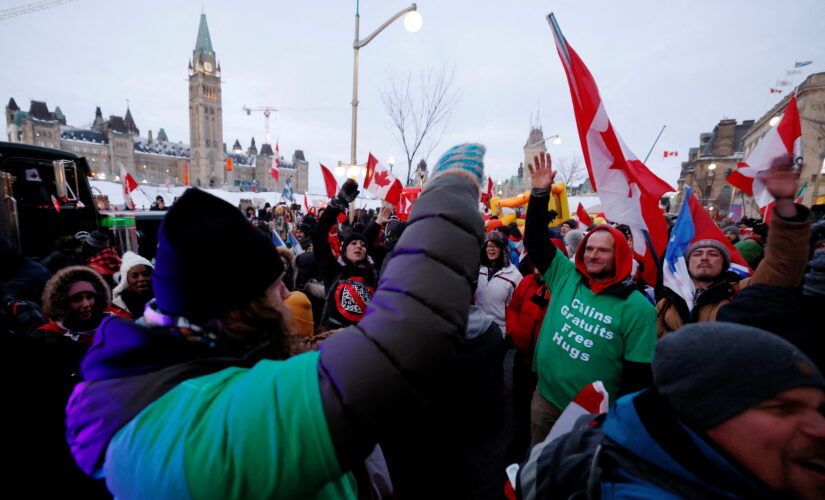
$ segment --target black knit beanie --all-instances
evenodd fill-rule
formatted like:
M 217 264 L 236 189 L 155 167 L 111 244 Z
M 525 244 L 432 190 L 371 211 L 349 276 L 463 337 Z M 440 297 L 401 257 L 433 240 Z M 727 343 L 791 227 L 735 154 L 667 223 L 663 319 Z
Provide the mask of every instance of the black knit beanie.
M 218 318 L 260 296 L 285 271 L 271 238 L 250 224 L 239 210 L 228 203 L 197 188 L 189 188 L 166 214 L 159 229 L 156 263 L 152 276 L 152 283 L 159 308 L 165 313 L 182 316 L 194 321 L 205 321 Z
M 346 251 L 346 249 L 349 245 L 351 243 L 356 240 L 364 241 L 365 246 L 368 246 L 368 242 L 362 233 L 357 232 L 353 232 L 348 235 L 345 239 L 342 245 L 342 253 Z
M 702 322 L 688 325 L 662 338 L 656 345 L 652 368 L 654 386 L 674 410 L 678 418 L 699 431 L 707 430 L 785 391 L 804 386 L 825 389 L 825 379 L 808 357 L 784 339 L 760 329 L 739 324 L 719 322 Z

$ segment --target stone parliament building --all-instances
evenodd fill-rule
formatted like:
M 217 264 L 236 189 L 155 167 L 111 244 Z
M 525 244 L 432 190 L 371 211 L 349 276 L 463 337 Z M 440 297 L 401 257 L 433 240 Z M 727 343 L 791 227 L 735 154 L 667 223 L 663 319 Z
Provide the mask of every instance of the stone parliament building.
M 170 141 L 162 127 L 154 136 L 150 129 L 143 138 L 128 106 L 123 116 L 111 115 L 105 120 L 100 107 L 96 108 L 92 125 L 87 127 L 70 126 L 59 105 L 50 111 L 45 101 L 31 101 L 28 111 L 21 110 L 12 96 L 5 109 L 8 141 L 65 150 L 86 157 L 96 179 L 119 181 L 122 170 L 131 173 L 138 183 L 158 185 L 188 185 L 246 191 L 281 191 L 289 178 L 295 193 L 307 191 L 309 165 L 302 150 L 295 150 L 290 161 L 281 158 L 278 182 L 269 174 L 275 158 L 272 146 L 264 142 L 258 150 L 253 137 L 245 151 L 237 139 L 230 151 L 223 140 L 220 65 L 213 50 L 205 14 L 201 14 L 196 45 L 188 67 L 190 144 Z

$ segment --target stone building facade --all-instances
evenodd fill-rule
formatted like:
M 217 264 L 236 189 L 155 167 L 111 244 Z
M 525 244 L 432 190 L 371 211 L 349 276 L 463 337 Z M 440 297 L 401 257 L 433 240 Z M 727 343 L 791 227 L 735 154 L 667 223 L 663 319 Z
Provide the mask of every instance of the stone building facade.
M 684 196 L 684 185 L 691 187 L 700 203 L 714 216 L 724 217 L 728 215 L 733 198 L 733 188 L 726 180 L 727 176 L 737 168 L 737 164 L 742 161 L 743 155 L 744 138 L 754 124 L 754 120 L 746 120 L 740 123 L 733 119 L 726 118 L 719 121 L 712 131 L 700 134 L 698 147 L 690 148 L 687 161 L 682 163 L 678 184 L 677 206 L 681 206 L 681 202 Z
M 223 139 L 220 67 L 211 43 L 206 17 L 202 13 L 195 48 L 189 64 L 189 98 L 190 144 L 170 141 L 162 127 L 155 137 L 150 129 L 143 138 L 128 105 L 124 115 L 110 115 L 106 120 L 98 106 L 91 127 L 75 127 L 69 125 L 59 105 L 51 112 L 44 101 L 31 101 L 27 112 L 21 109 L 12 97 L 5 108 L 8 141 L 70 151 L 87 158 L 96 179 L 120 181 L 123 170 L 130 173 L 139 183 L 158 185 L 188 185 L 250 191 L 280 191 L 289 177 L 296 192 L 306 191 L 308 184 L 308 164 L 301 149 L 294 151 L 291 163 L 282 159 L 278 183 L 270 174 L 275 154 L 270 144 L 263 144 L 259 153 L 253 139 L 245 155 L 239 146 L 228 152 Z M 228 166 L 228 158 L 232 158 L 232 171 Z
M 523 148 L 524 154 L 524 160 L 520 168 L 519 176 L 522 178 L 522 186 L 531 186 L 531 176 L 527 166 L 533 162 L 535 156 L 546 153 L 547 149 L 545 142 L 546 141 L 541 125 L 532 125 L 526 142 Z

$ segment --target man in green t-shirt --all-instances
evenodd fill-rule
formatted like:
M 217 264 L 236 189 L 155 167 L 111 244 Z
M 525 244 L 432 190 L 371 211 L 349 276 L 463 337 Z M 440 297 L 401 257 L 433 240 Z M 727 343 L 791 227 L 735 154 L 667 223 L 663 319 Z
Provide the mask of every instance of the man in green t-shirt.
M 541 273 L 550 290 L 551 299 L 536 347 L 533 366 L 538 375 L 538 385 L 531 404 L 531 444 L 543 441 L 562 411 L 583 388 L 595 381 L 603 382 L 612 402 L 620 394 L 644 388 L 650 380 L 650 368 L 656 337 L 656 310 L 638 290 L 631 278 L 632 258 L 625 236 L 613 227 L 601 224 L 586 235 L 576 254 L 574 264 L 565 258 L 551 243 L 547 232 L 549 195 L 556 172 L 552 170 L 550 154 L 536 156 L 533 164 L 528 165 L 532 176 L 532 189 L 527 213 L 524 243 L 531 260 Z

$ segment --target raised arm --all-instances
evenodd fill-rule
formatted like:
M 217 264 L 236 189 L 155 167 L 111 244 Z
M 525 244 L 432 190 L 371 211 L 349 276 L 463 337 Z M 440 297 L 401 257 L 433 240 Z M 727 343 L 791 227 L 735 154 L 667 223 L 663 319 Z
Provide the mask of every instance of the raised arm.
M 762 284 L 791 287 L 800 286 L 808 261 L 811 217 L 809 208 L 794 203 L 799 181 L 799 173 L 795 170 L 791 159 L 783 156 L 775 159 L 771 168 L 761 173 L 759 178 L 765 185 L 767 190 L 775 199 L 775 205 L 770 227 L 765 255 L 748 284 Z
M 345 470 L 364 458 L 383 434 L 402 417 L 430 402 L 450 363 L 455 357 L 456 348 L 465 330 L 471 297 L 471 285 L 479 265 L 479 249 L 483 240 L 482 224 L 478 209 L 480 176 L 470 175 L 460 169 L 438 174 L 427 186 L 413 208 L 409 225 L 394 250 L 378 288 L 362 321 L 333 336 L 322 345 L 319 372 L 322 399 L 328 425 L 341 467 Z
M 535 156 L 533 164 L 528 164 L 528 169 L 531 174 L 532 187 L 526 215 L 524 242 L 525 248 L 532 263 L 542 275 L 546 272 L 556 254 L 556 249 L 549 238 L 547 228 L 550 221 L 548 209 L 553 179 L 555 178 L 556 172 L 552 170 L 552 162 L 549 152 Z
M 352 179 L 348 179 L 342 186 L 336 197 L 332 198 L 317 223 L 315 229 L 311 234 L 313 249 L 319 268 L 322 280 L 327 288 L 337 272 L 338 265 L 334 256 L 328 239 L 330 230 L 341 212 L 346 210 L 349 203 L 358 195 L 358 183 Z

